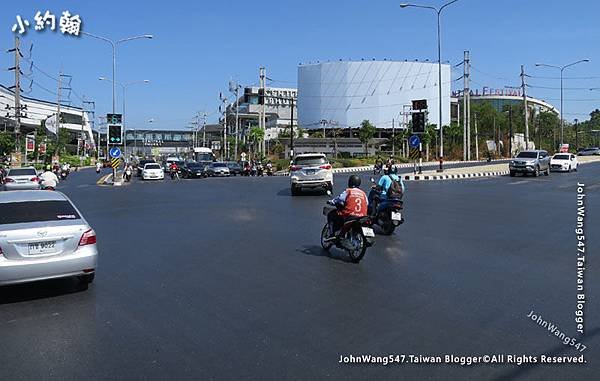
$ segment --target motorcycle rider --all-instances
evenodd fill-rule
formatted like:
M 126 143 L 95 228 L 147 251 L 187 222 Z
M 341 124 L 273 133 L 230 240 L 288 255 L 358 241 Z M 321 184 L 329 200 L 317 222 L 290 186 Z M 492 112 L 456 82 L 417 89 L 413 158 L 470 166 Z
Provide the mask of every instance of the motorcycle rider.
M 96 164 L 96 173 L 100 173 L 100 172 L 102 168 L 102 164 L 98 161 Z
M 377 170 L 381 170 L 383 167 L 383 159 L 378 155 L 375 161 L 375 169 Z
M 388 199 L 388 194 L 390 193 L 390 189 L 394 184 L 394 189 L 401 188 L 401 194 L 397 194 L 397 190 L 392 197 L 396 199 L 401 199 L 403 194 L 405 190 L 405 186 L 403 180 L 396 174 L 397 170 L 394 168 L 387 166 L 384 169 L 384 175 L 380 179 L 378 183 L 374 188 L 379 192 L 373 192 L 369 194 L 374 196 L 370 197 L 369 201 L 372 206 L 372 214 L 377 210 L 377 205 L 383 200 Z
M 361 183 L 361 178 L 356 175 L 351 175 L 348 180 L 348 188 L 337 197 L 330 201 L 331 204 L 342 207 L 328 213 L 327 217 L 330 230 L 330 236 L 333 237 L 338 230 L 342 227 L 347 218 L 363 217 L 367 215 L 368 202 L 367 195 L 359 188 Z
M 268 176 L 272 175 L 272 164 L 270 160 L 269 160 L 266 165 L 267 173 Z
M 58 185 L 59 180 L 55 173 L 52 171 L 52 167 L 49 165 L 46 166 L 46 171 L 41 175 L 40 176 L 40 182 L 42 186 L 42 189 L 49 188 L 56 189 L 57 183 Z
M 176 162 L 172 162 L 169 167 L 170 173 L 172 180 L 177 174 L 179 169 L 177 164 Z
M 132 167 L 130 163 L 126 163 L 124 170 L 125 178 L 125 179 L 128 183 L 131 179 L 132 173 L 133 170 Z

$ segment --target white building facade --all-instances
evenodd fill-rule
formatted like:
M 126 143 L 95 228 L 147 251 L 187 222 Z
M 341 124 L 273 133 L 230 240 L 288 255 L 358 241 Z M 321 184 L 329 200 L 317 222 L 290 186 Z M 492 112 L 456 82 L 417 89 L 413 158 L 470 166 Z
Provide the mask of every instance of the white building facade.
M 363 120 L 367 119 L 378 128 L 401 128 L 408 123 L 412 101 L 426 99 L 428 106 L 428 123 L 438 124 L 439 107 L 438 102 L 438 64 L 429 62 L 387 61 L 377 61 L 344 61 L 299 65 L 298 70 L 298 120 L 301 127 L 309 129 L 323 128 L 325 124 L 333 124 L 342 127 L 358 127 Z M 442 63 L 442 123 L 446 125 L 450 124 L 450 106 L 451 92 L 450 65 Z

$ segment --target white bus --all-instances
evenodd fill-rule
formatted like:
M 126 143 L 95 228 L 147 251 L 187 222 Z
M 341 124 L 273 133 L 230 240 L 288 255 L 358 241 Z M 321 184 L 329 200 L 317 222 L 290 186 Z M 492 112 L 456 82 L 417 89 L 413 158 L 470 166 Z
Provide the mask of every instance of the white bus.
M 206 147 L 194 147 L 194 160 L 198 162 L 211 162 L 215 161 L 216 158 L 211 149 Z

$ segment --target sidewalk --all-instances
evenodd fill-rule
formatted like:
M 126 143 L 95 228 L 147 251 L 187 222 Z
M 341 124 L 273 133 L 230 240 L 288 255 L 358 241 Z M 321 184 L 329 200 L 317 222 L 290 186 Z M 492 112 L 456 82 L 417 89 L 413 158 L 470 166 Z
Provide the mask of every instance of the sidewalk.
M 408 181 L 439 180 L 446 180 L 470 178 L 503 176 L 509 174 L 509 164 L 505 162 L 503 163 L 499 163 L 481 166 L 471 167 L 462 167 L 445 169 L 443 173 L 436 172 L 435 170 L 431 170 L 423 171 L 422 174 L 415 174 L 407 171 L 399 174 L 403 180 Z M 579 165 L 583 165 L 596 162 L 600 162 L 600 156 L 584 156 L 578 158 Z

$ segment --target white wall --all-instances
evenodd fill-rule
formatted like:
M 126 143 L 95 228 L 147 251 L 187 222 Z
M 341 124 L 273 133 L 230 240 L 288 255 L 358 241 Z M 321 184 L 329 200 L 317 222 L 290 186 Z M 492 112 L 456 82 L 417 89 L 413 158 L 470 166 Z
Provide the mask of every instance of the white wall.
M 410 105 L 412 100 L 428 99 L 429 123 L 438 123 L 438 63 L 390 61 L 351 61 L 301 65 L 298 69 L 298 123 L 305 128 L 322 128 L 320 121 L 324 119 L 338 122 L 341 127 L 356 127 L 366 118 L 378 128 L 391 128 L 393 118 L 397 128 L 403 121 L 403 105 Z M 447 125 L 450 121 L 450 65 L 442 64 L 442 106 L 443 124 Z

